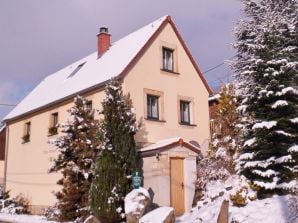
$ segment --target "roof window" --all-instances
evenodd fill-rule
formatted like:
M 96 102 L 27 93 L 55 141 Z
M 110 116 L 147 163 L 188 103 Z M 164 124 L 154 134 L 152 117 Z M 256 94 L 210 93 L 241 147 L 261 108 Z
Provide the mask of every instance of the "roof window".
M 72 77 L 84 66 L 86 62 L 83 63 L 77 66 L 67 78 L 71 78 Z

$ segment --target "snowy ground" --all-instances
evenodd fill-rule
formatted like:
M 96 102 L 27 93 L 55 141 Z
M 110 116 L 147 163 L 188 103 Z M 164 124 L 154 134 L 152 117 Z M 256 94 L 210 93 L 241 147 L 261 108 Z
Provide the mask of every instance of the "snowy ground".
M 240 223 L 291 223 L 298 223 L 298 216 L 294 214 L 294 210 L 291 210 L 288 206 L 291 196 L 274 196 L 273 198 L 269 198 L 262 200 L 257 200 L 252 202 L 248 204 L 244 207 L 234 207 L 230 205 L 229 210 L 229 222 L 233 219 L 238 221 Z M 177 219 L 176 223 L 208 223 L 216 223 L 221 203 L 221 199 L 218 200 L 199 209 L 195 208 L 190 212 Z
M 0 222 L 5 222 L 22 223 L 57 223 L 59 222 L 51 221 L 47 221 L 45 217 L 36 215 L 15 215 L 0 213 Z
M 293 195 L 281 196 L 274 195 L 273 197 L 261 200 L 249 201 L 247 205 L 243 207 L 237 207 L 233 206 L 231 201 L 229 201 L 229 223 L 233 220 L 240 223 L 298 223 L 298 196 L 294 197 Z M 223 200 L 229 200 L 230 195 L 239 183 L 239 179 L 235 178 L 231 178 L 224 183 L 220 182 L 213 182 L 208 184 L 205 199 L 199 202 L 198 201 L 198 206 L 192 209 L 191 212 L 185 214 L 177 219 L 175 223 L 216 223 L 220 208 Z M 232 187 L 234 189 L 226 189 Z
M 298 196 L 294 197 L 293 195 L 279 196 L 275 195 L 273 197 L 261 200 L 249 201 L 245 207 L 237 207 L 233 206 L 231 200 L 229 207 L 229 222 L 234 221 L 240 223 L 298 223 Z M 198 202 L 198 206 L 192 209 L 191 211 L 176 219 L 176 223 L 216 223 L 222 201 L 226 199 L 229 200 L 230 195 L 239 183 L 239 179 L 236 177 L 232 177 L 224 183 L 220 182 L 214 182 L 208 183 L 206 192 L 203 201 Z M 34 215 L 13 215 L 0 213 L 0 222 L 31 223 L 58 223 L 53 221 L 47 221 L 45 217 Z M 243 182 L 239 184 L 243 187 Z

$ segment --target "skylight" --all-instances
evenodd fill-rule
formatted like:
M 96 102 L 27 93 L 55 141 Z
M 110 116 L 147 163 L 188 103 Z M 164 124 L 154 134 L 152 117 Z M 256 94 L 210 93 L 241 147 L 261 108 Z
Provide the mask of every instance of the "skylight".
M 86 62 L 83 63 L 77 66 L 67 78 L 71 78 L 72 77 L 84 66 Z

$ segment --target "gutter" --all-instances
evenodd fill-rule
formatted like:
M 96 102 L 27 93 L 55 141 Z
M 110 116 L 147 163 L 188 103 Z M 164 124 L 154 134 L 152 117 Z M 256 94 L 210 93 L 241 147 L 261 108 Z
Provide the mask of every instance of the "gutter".
M 63 98 L 61 98 L 57 100 L 42 106 L 35 109 L 29 111 L 20 115 L 18 115 L 14 117 L 2 120 L 4 122 L 12 122 L 18 119 L 20 119 L 29 115 L 36 112 L 41 111 L 65 101 L 72 99 L 76 96 L 79 95 L 83 96 L 83 94 L 86 94 L 95 90 L 100 89 L 106 85 L 109 81 L 111 79 L 107 80 L 98 84 L 88 88 L 67 96 Z M 118 76 L 114 77 L 115 78 L 121 81 L 118 74 Z

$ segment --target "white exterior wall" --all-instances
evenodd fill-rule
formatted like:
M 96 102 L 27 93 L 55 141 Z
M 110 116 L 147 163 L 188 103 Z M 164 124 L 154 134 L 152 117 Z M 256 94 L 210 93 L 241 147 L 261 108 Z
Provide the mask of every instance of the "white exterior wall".
M 192 204 L 194 196 L 195 188 L 195 184 L 194 184 L 197 178 L 196 169 L 196 157 L 195 157 L 191 156 L 193 157 L 188 157 L 184 159 L 184 177 L 185 185 L 184 183 L 185 193 L 185 209 L 186 211 L 190 211 L 192 207 Z
M 167 151 L 160 153 L 159 160 L 154 155 L 147 157 L 142 157 L 143 163 L 143 169 L 144 183 L 143 187 L 154 192 L 153 202 L 161 206 L 171 206 L 171 196 L 170 173 L 170 157 L 179 157 L 184 158 L 184 187 L 185 195 L 184 193 L 185 201 L 185 211 L 191 211 L 192 205 L 195 190 L 196 170 L 196 158 L 197 154 L 184 147 L 178 146 Z

